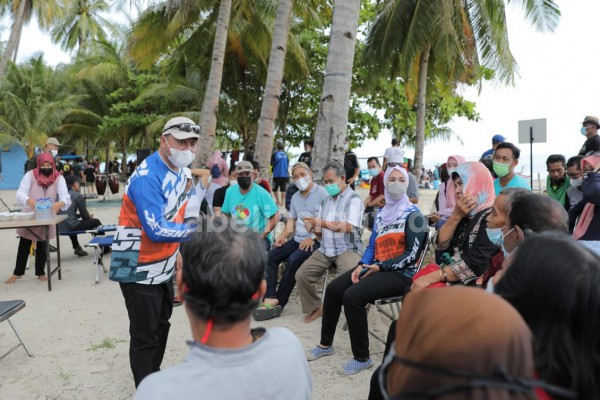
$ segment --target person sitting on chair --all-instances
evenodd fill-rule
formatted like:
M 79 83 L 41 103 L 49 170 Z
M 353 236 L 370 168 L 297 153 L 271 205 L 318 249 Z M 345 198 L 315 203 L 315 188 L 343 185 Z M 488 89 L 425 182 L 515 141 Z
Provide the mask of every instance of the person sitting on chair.
M 102 223 L 97 219 L 92 217 L 87 210 L 85 197 L 79 193 L 80 187 L 79 178 L 75 175 L 68 175 L 65 179 L 71 200 L 71 204 L 66 212 L 59 212 L 59 214 L 65 214 L 69 217 L 58 225 L 59 232 L 63 233 L 71 231 L 83 231 L 97 228 Z M 69 235 L 75 254 L 80 257 L 89 255 L 82 249 L 78 241 L 77 234 Z
M 406 193 L 409 179 L 408 172 L 400 166 L 387 168 L 384 178 L 385 205 L 377 215 L 367 249 L 357 267 L 339 276 L 327 286 L 324 301 L 320 343 L 307 353 L 307 359 L 311 361 L 334 353 L 333 341 L 342 306 L 345 312 L 353 355 L 352 359 L 342 367 L 342 374 L 349 375 L 357 373 L 372 366 L 373 362 L 369 355 L 369 344 L 366 305 L 378 299 L 403 294 L 411 285 L 413 276 L 417 270 L 419 257 L 425 249 L 424 245 L 429 229 L 427 221 L 416 206 L 411 203 Z

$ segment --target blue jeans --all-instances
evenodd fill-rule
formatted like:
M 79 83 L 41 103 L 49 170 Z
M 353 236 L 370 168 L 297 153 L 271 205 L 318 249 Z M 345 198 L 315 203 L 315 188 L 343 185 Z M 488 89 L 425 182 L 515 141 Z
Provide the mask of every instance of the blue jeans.
M 296 282 L 295 277 L 296 272 L 300 267 L 311 255 L 313 251 L 304 251 L 299 248 L 299 243 L 292 239 L 287 242 L 281 247 L 273 247 L 268 254 L 268 264 L 266 270 L 266 275 L 267 289 L 265 298 L 277 299 L 282 308 L 286 305 Z M 277 283 L 279 264 L 287 258 L 287 265 L 278 288 Z M 321 246 L 316 240 L 312 250 L 315 251 Z

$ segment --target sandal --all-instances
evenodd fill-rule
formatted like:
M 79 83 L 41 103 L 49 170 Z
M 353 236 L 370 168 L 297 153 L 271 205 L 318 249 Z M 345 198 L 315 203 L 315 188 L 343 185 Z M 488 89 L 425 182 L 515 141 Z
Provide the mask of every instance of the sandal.
M 254 311 L 253 316 L 256 321 L 263 321 L 272 319 L 280 316 L 282 312 L 282 308 L 280 305 L 274 306 L 269 305 L 263 303 L 259 308 Z

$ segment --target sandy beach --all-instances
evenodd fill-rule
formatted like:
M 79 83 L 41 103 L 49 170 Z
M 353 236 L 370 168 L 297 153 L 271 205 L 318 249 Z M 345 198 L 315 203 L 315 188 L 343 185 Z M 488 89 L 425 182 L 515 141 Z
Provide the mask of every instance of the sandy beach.
M 33 264 L 24 277 L 12 285 L 0 284 L 0 300 L 26 300 L 26 308 L 11 318 L 24 337 L 35 357 L 29 358 L 21 347 L 0 361 L 0 399 L 130 399 L 135 391 L 128 358 L 129 337 L 127 315 L 119 285 L 108 280 L 107 273 L 102 276 L 99 284 L 94 283 L 96 267 L 92 264 L 92 249 L 86 249 L 90 255 L 81 258 L 74 255 L 69 238 L 61 236 L 62 281 L 54 275 L 52 281 L 52 291 L 48 292 L 46 282 L 40 282 L 34 275 Z M 336 355 L 309 363 L 312 372 L 314 399 L 366 399 L 369 389 L 369 382 L 373 369 L 349 377 L 338 374 L 339 367 L 352 357 L 348 334 L 341 329 L 345 320 L 342 315 L 335 341 Z M 253 326 L 283 326 L 294 332 L 307 350 L 315 346 L 320 335 L 320 319 L 310 324 L 304 323 L 296 290 L 281 317 L 260 323 L 253 322 Z M 187 352 L 185 341 L 192 337 L 183 307 L 176 307 L 173 312 L 169 340 L 162 368 L 180 363 Z M 18 240 L 14 230 L 0 230 L 0 245 L 3 261 L 0 276 L 2 283 L 12 274 L 15 262 Z M 108 208 L 98 200 L 87 200 L 90 211 L 105 224 L 116 224 L 120 206 L 113 201 Z M 8 323 L 1 323 L 0 328 L 0 355 L 17 343 L 17 339 Z M 369 314 L 369 327 L 385 337 L 390 321 L 375 310 Z M 432 190 L 421 190 L 420 206 L 424 214 L 428 213 L 436 192 Z M 370 349 L 376 365 L 380 364 L 384 345 L 371 338 Z M 0 191 L 0 197 L 11 206 L 15 203 L 15 191 Z M 90 240 L 91 235 L 79 235 L 82 246 Z M 364 197 L 367 191 L 360 188 L 359 193 Z M 52 253 L 52 263 L 56 262 L 56 253 Z M 108 267 L 109 256 L 104 260 Z

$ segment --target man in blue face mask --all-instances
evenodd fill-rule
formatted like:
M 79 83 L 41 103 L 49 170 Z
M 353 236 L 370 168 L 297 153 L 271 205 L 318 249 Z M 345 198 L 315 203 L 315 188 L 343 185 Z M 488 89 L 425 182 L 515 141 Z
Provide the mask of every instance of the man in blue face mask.
M 323 179 L 325 188 L 329 195 L 324 201 L 316 217 L 309 217 L 303 218 L 304 226 L 309 233 L 314 233 L 316 238 L 320 238 L 321 247 L 313 252 L 296 273 L 296 279 L 303 311 L 307 315 L 304 321 L 310 322 L 322 315 L 321 300 L 318 295 L 315 285 L 331 266 L 336 266 L 338 275 L 356 267 L 363 254 L 363 245 L 361 241 L 362 229 L 362 217 L 364 206 L 358 194 L 352 190 L 346 182 L 344 167 L 340 162 L 332 161 L 325 166 Z
M 579 153 L 580 156 L 585 156 L 593 153 L 600 150 L 600 137 L 598 134 L 598 129 L 600 126 L 600 120 L 595 116 L 585 116 L 580 132 L 586 139 Z

